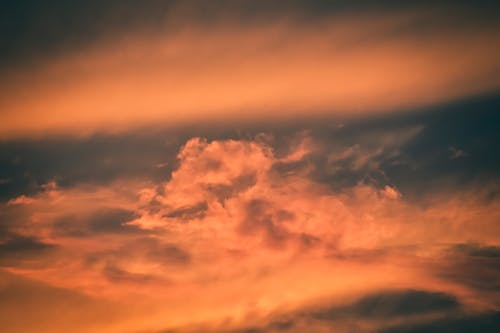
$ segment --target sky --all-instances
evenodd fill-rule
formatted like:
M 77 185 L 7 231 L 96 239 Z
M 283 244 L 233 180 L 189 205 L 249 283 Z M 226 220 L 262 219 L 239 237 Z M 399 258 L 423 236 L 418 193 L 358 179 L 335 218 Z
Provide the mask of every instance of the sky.
M 349 333 L 500 332 L 500 5 L 495 1 L 406 0 L 174 1 L 35 1 L 25 0 L 0 3 L 0 331 L 7 333 L 48 332 L 102 333 Z

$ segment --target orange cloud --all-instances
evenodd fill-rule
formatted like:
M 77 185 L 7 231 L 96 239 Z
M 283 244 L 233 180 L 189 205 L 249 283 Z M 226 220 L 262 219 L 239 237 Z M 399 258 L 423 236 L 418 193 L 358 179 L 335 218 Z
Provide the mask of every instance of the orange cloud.
M 316 144 L 305 133 L 287 156 L 278 157 L 262 140 L 230 140 L 209 142 L 201 138 L 192 138 L 178 151 L 179 166 L 168 181 L 162 184 L 119 182 L 106 187 L 85 185 L 63 190 L 53 183 L 45 187 L 45 191 L 29 199 L 30 205 L 8 205 L 9 212 L 18 222 L 9 231 L 13 234 L 0 242 L 0 252 L 14 253 L 16 235 L 56 247 L 34 261 L 10 260 L 0 263 L 8 271 L 104 300 L 116 302 L 119 312 L 127 314 L 102 324 L 108 332 L 160 330 L 171 328 L 189 331 L 222 331 L 263 324 L 277 316 L 326 303 L 340 305 L 363 294 L 393 288 L 438 291 L 454 294 L 469 308 L 492 309 L 497 307 L 494 297 L 486 297 L 470 284 L 462 283 L 472 278 L 455 267 L 449 269 L 454 275 L 452 279 L 443 276 L 441 270 L 456 253 L 479 251 L 475 248 L 461 247 L 449 252 L 457 244 L 472 242 L 499 246 L 499 201 L 482 201 L 478 192 L 447 193 L 427 198 L 428 204 L 408 202 L 396 188 L 388 185 L 381 189 L 360 184 L 340 192 L 312 180 L 307 175 L 307 164 L 281 172 L 275 165 L 305 160 Z M 464 254 L 464 267 L 476 267 L 480 262 L 467 260 Z
M 413 108 L 497 90 L 499 86 L 500 54 L 497 30 L 487 26 L 470 29 L 464 27 L 448 28 L 445 23 L 430 34 L 408 31 L 408 22 L 430 19 L 427 13 L 400 13 L 376 17 L 371 16 L 335 18 L 314 26 L 289 20 L 259 26 L 238 24 L 228 22 L 209 27 L 184 25 L 156 37 L 140 35 L 100 43 L 79 52 L 63 55 L 42 66 L 5 75 L 0 81 L 1 136 L 5 138 L 52 133 L 83 134 L 99 131 L 113 131 L 160 123 L 171 125 L 209 121 L 245 121 L 280 120 L 293 116 L 370 114 L 375 112 Z

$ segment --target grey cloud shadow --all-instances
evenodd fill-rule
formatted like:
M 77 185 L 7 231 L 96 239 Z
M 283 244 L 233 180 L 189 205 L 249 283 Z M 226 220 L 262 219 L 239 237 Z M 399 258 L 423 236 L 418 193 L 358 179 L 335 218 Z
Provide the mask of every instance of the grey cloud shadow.
M 492 313 L 487 313 L 475 315 L 468 315 L 456 318 L 445 318 L 430 322 L 413 325 L 402 325 L 386 329 L 380 330 L 379 333 L 469 333 L 473 332 L 490 333 L 495 333 L 500 331 L 500 312 L 496 312 Z
M 280 248 L 286 245 L 286 242 L 294 236 L 281 225 L 283 222 L 295 219 L 294 213 L 283 209 L 278 209 L 271 203 L 265 200 L 255 199 L 247 203 L 245 209 L 245 215 L 239 225 L 238 230 L 241 235 L 253 235 L 262 233 L 266 244 L 273 248 Z
M 132 273 L 128 272 L 121 267 L 123 263 L 135 259 L 139 259 L 146 262 L 150 262 L 161 265 L 164 267 L 171 268 L 181 269 L 189 267 L 192 261 L 192 254 L 179 245 L 168 242 L 161 241 L 152 237 L 142 236 L 129 239 L 123 241 L 121 246 L 108 250 L 95 252 L 90 254 L 86 257 L 85 263 L 90 267 L 101 267 L 104 276 L 110 279 L 120 280 L 129 282 L 138 281 L 143 279 L 158 280 L 157 276 Z
M 203 219 L 208 208 L 207 202 L 203 202 L 190 206 L 181 207 L 173 210 L 162 216 L 168 218 L 177 218 L 184 221 L 187 221 L 195 219 Z
M 409 25 L 405 27 L 406 33 L 431 33 L 447 25 L 455 28 L 461 26 L 474 26 L 487 21 L 494 21 L 500 10 L 499 2 L 488 0 L 464 1 L 437 0 L 431 1 L 361 0 L 357 1 L 339 0 L 334 1 L 321 0 L 263 1 L 250 0 L 236 1 L 225 0 L 213 2 L 199 1 L 152 0 L 139 4 L 135 1 L 125 0 L 120 1 L 110 0 L 106 1 L 90 0 L 79 2 L 59 0 L 43 1 L 26 0 L 13 2 L 5 1 L 0 4 L 0 62 L 0 71 L 25 66 L 33 66 L 53 58 L 75 53 L 98 42 L 106 41 L 110 43 L 127 35 L 140 33 L 150 36 L 163 32 L 171 33 L 183 25 L 190 27 L 194 25 L 210 26 L 228 21 L 238 22 L 242 24 L 258 24 L 291 18 L 300 24 L 313 25 L 325 18 L 359 15 L 368 12 L 377 14 L 404 10 L 441 9 L 440 14 L 415 26 Z M 448 21 L 458 12 L 459 16 L 450 23 Z M 403 33 L 400 29 L 392 33 Z
M 164 131 L 147 131 L 115 135 L 97 134 L 88 138 L 51 137 L 39 140 L 17 140 L 6 142 L 0 142 L 0 168 L 2 172 L 0 178 L 10 180 L 0 185 L 0 200 L 4 202 L 21 194 L 32 195 L 43 190 L 42 185 L 54 180 L 62 189 L 83 183 L 99 185 L 104 185 L 118 179 L 128 178 L 161 181 L 169 179 L 171 170 L 176 166 L 176 154 L 183 141 L 179 141 L 183 136 L 172 138 L 172 134 Z
M 43 256 L 54 252 L 58 247 L 56 244 L 46 243 L 34 237 L 25 236 L 10 232 L 0 234 L 0 265 L 5 267 L 10 266 L 23 266 L 37 263 Z
M 388 291 L 366 296 L 357 301 L 351 305 L 335 307 L 310 314 L 312 317 L 322 320 L 334 320 L 349 317 L 357 317 L 365 319 L 374 318 L 382 318 L 401 317 L 413 315 L 455 310 L 460 307 L 459 301 L 452 295 L 440 292 L 433 292 L 418 290 L 401 290 L 397 291 Z
M 462 243 L 454 245 L 449 249 L 453 252 L 458 253 L 462 253 L 474 257 L 498 258 L 500 258 L 500 247 L 496 246 L 487 245 L 483 245 L 476 243 Z
M 500 295 L 500 247 L 483 245 L 472 243 L 465 243 L 451 246 L 443 264 L 436 268 L 436 274 L 441 277 L 466 286 L 474 290 L 492 295 Z M 500 301 L 496 303 L 500 306 Z
M 155 276 L 146 274 L 134 273 L 130 272 L 118 267 L 118 266 L 111 264 L 107 264 L 102 271 L 103 276 L 109 281 L 116 283 L 131 283 L 136 284 L 149 283 L 159 279 Z
M 389 322 L 394 319 L 400 322 L 415 323 L 415 318 L 424 318 L 428 315 L 439 318 L 466 318 L 467 316 L 462 313 L 462 306 L 455 296 L 446 293 L 421 290 L 386 290 L 364 296 L 349 304 L 332 306 L 320 306 L 313 309 L 304 309 L 291 313 L 280 315 L 270 319 L 268 323 L 260 326 L 256 325 L 251 327 L 227 331 L 233 333 L 255 333 L 286 332 L 291 331 L 296 332 L 296 328 L 306 329 L 311 328 L 310 332 L 317 332 L 312 328 L 320 326 L 319 333 L 330 327 L 334 331 L 337 324 L 346 325 L 354 332 L 372 332 L 376 331 L 381 322 Z M 368 325 L 371 329 L 362 328 L 361 322 L 379 323 L 375 325 Z
M 492 94 L 464 99 L 398 114 L 363 117 L 356 119 L 327 119 L 304 122 L 301 129 L 307 128 L 313 139 L 321 148 L 299 161 L 275 166 L 276 170 L 284 174 L 300 171 L 306 166 L 310 168 L 309 177 L 318 182 L 330 185 L 333 190 L 341 191 L 360 183 L 372 185 L 381 188 L 388 184 L 396 186 L 406 198 L 417 199 L 425 194 L 448 190 L 476 187 L 487 184 L 484 200 L 497 200 L 500 196 L 500 155 L 494 153 L 500 150 L 500 94 Z M 288 124 L 288 133 L 285 128 L 270 130 L 278 139 L 277 145 L 281 151 L 287 151 L 287 143 L 282 141 L 293 129 L 300 130 L 296 125 Z M 329 155 L 338 156 L 352 148 L 354 150 L 352 155 L 330 162 Z M 455 159 L 450 152 L 450 146 L 462 150 L 465 155 Z M 367 162 L 356 167 L 352 164 L 358 156 L 369 156 Z M 414 135 L 398 142 L 397 133 L 408 133 L 419 129 Z
M 56 235 L 60 236 L 79 237 L 88 237 L 94 235 L 107 233 L 124 234 L 145 234 L 147 231 L 125 223 L 131 221 L 138 216 L 135 212 L 127 210 L 115 208 L 110 208 L 108 209 L 102 209 L 95 211 L 88 215 L 68 215 L 60 217 L 54 223 L 52 227 L 52 232 Z

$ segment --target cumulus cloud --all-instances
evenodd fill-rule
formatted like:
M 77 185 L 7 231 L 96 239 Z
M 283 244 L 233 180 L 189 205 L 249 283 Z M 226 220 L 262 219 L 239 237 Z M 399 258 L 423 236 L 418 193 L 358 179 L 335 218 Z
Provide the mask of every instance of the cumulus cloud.
M 418 202 L 411 202 L 392 184 L 377 185 L 361 182 L 349 187 L 338 188 L 318 181 L 311 171 L 317 161 L 313 154 L 325 154 L 324 146 L 303 131 L 283 150 L 276 149 L 270 137 L 241 140 L 208 140 L 196 137 L 189 140 L 179 149 L 177 167 L 166 181 L 159 183 L 148 181 L 117 181 L 107 186 L 85 185 L 61 189 L 55 182 L 49 183 L 25 205 L 5 203 L 6 213 L 17 222 L 3 227 L 16 237 L 2 240 L 0 251 L 8 251 L 10 259 L 6 269 L 44 282 L 124 304 L 138 296 L 141 301 L 131 325 L 138 329 L 180 328 L 187 331 L 223 331 L 247 327 L 265 327 L 270 332 L 286 327 L 346 327 L 345 319 L 328 324 L 314 316 L 305 317 L 291 325 L 272 324 L 274 319 L 286 324 L 287 319 L 277 319 L 276 314 L 296 313 L 327 302 L 335 309 L 345 305 L 340 299 L 353 299 L 354 305 L 340 312 L 370 311 L 375 299 L 354 302 L 364 294 L 395 288 L 428 290 L 431 304 L 426 293 L 390 294 L 382 299 L 397 304 L 408 304 L 408 298 L 417 299 L 416 307 L 453 309 L 456 298 L 467 312 L 470 308 L 493 309 L 497 306 L 494 297 L 485 297 L 480 281 L 492 281 L 499 273 L 484 266 L 496 258 L 496 238 L 498 202 L 484 200 L 474 192 L 433 194 Z M 44 267 L 27 265 L 23 258 L 34 251 L 39 255 L 33 259 Z M 390 307 L 372 311 L 404 311 L 400 305 Z M 371 324 L 386 327 L 391 323 L 377 321 Z M 481 246 L 460 245 L 472 240 Z M 471 271 L 480 272 L 480 277 L 474 279 Z M 376 154 L 368 154 L 367 160 L 376 159 Z M 155 309 L 148 315 L 143 309 Z M 185 315 L 188 306 L 192 315 Z M 411 308 L 409 313 L 422 311 Z M 449 299 L 439 293 L 452 295 Z

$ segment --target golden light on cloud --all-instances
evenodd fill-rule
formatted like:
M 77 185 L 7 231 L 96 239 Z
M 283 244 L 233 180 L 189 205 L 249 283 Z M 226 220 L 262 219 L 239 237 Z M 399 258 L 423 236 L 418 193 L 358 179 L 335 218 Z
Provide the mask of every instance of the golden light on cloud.
M 498 17 L 500 6 L 488 0 L 456 1 L 295 0 L 291 1 L 107 1 L 89 0 L 78 2 L 0 2 L 0 333 L 173 333 L 434 333 L 500 332 L 500 165 L 500 39 Z
M 459 33 L 447 27 L 430 34 L 411 31 L 411 24 L 429 19 L 425 13 L 393 13 L 388 15 L 332 19 L 315 26 L 285 20 L 259 25 L 245 25 L 232 22 L 210 26 L 181 26 L 153 36 L 139 35 L 98 43 L 78 52 L 68 52 L 38 67 L 4 77 L 1 82 L 2 137 L 50 133 L 91 133 L 97 131 L 113 131 L 160 123 L 174 125 L 204 121 L 282 120 L 292 116 L 319 115 L 352 115 L 414 108 L 450 100 L 462 96 L 480 94 L 499 88 L 500 50 L 497 32 L 485 29 L 465 29 Z
M 407 202 L 396 189 L 388 185 L 381 189 L 359 184 L 348 191 L 337 192 L 308 178 L 306 166 L 284 174 L 274 168 L 279 164 L 292 165 L 308 155 L 296 153 L 315 143 L 302 134 L 302 139 L 288 155 L 278 158 L 270 147 L 258 141 L 208 141 L 198 138 L 189 139 L 178 154 L 180 164 L 169 181 L 161 185 L 127 182 L 99 188 L 85 186 L 64 191 L 52 182 L 36 197 L 21 197 L 8 203 L 13 217 L 24 211 L 24 217 L 12 231 L 57 246 L 49 249 L 35 262 L 19 258 L 12 267 L 7 263 L 6 270 L 114 303 L 118 318 L 106 322 L 108 332 L 122 332 L 124 325 L 133 331 L 148 329 L 156 331 L 168 328 L 186 330 L 222 331 L 250 324 L 262 324 L 281 313 L 288 313 L 326 302 L 339 305 L 362 294 L 390 288 L 436 290 L 452 292 L 474 309 L 478 298 L 474 291 L 440 277 L 433 266 L 436 262 L 444 261 L 449 245 L 463 242 L 492 243 L 497 242 L 499 202 L 479 202 L 474 194 L 444 194 L 432 199 L 432 206 L 426 209 Z M 494 301 L 480 304 L 481 308 L 495 308 Z M 133 303 L 133 312 L 126 308 Z

